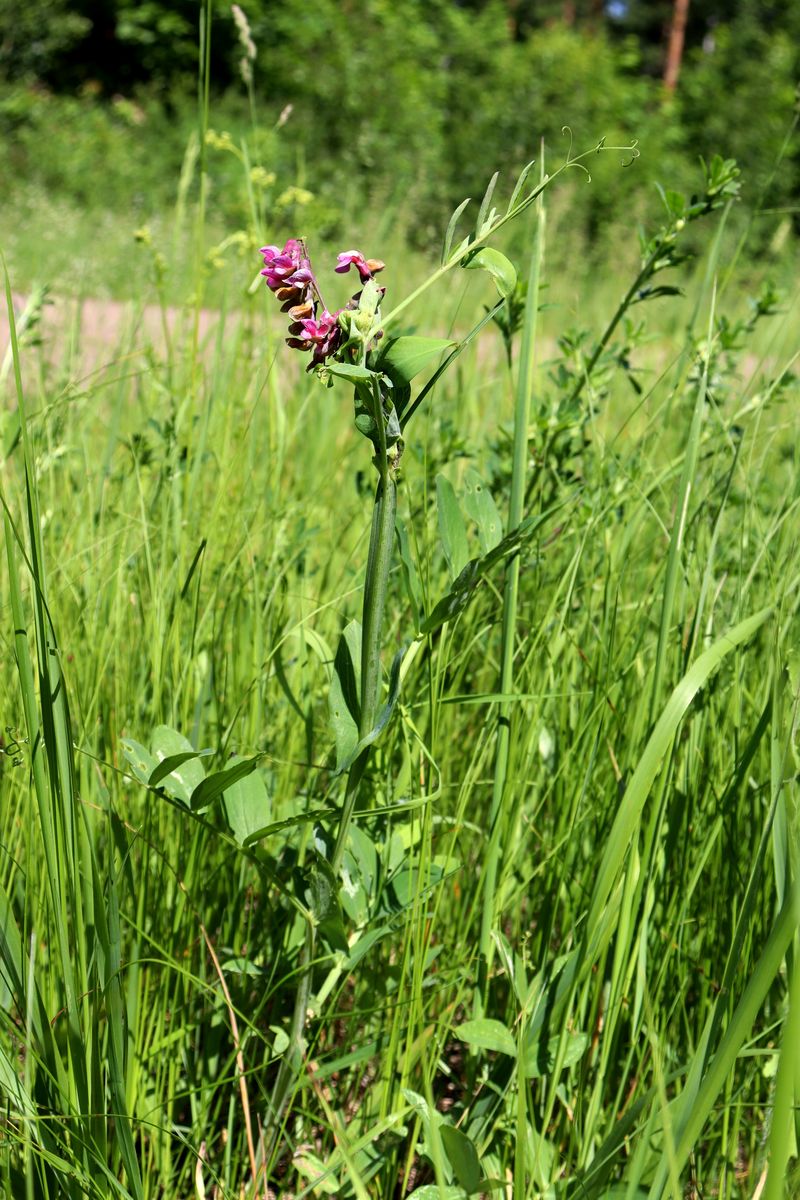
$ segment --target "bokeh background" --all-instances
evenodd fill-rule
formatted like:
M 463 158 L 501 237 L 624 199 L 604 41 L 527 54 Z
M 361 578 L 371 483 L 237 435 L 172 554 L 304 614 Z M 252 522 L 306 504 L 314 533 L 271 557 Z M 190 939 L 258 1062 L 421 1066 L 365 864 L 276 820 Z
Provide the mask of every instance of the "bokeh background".
M 748 254 L 765 263 L 787 264 L 799 226 L 800 143 L 794 129 L 800 56 L 800 6 L 793 0 L 418 0 L 322 0 L 306 5 L 244 0 L 238 18 L 229 4 L 200 5 L 196 0 L 30 0 L 0 0 L 0 158 L 4 182 L 0 236 L 17 288 L 69 279 L 69 290 L 124 297 L 132 292 L 134 235 L 173 228 L 175 200 L 190 204 L 206 179 L 210 275 L 259 244 L 298 231 L 326 242 L 369 233 L 383 245 L 426 250 L 439 239 L 452 207 L 468 194 L 479 198 L 495 169 L 510 175 L 545 147 L 548 166 L 602 138 L 621 144 L 637 140 L 641 154 L 628 172 L 619 170 L 622 154 L 599 158 L 591 188 L 576 170 L 569 187 L 558 189 L 550 251 L 575 270 L 636 254 L 635 223 L 659 219 L 658 184 L 690 192 L 699 180 L 698 156 L 735 157 L 743 173 L 742 203 L 731 225 L 732 237 L 748 222 Z M 201 40 L 208 65 L 208 104 L 198 106 L 199 52 Z M 186 274 L 178 246 L 163 265 L 174 288 Z M 241 186 L 243 151 L 249 186 Z

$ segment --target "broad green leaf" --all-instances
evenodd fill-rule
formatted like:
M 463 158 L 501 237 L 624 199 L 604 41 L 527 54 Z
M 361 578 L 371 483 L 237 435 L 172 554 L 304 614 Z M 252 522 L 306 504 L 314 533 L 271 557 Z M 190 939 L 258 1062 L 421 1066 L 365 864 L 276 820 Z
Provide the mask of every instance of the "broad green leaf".
M 9 1107 L 14 1114 L 35 1122 L 36 1118 L 36 1106 L 18 1073 L 16 1067 L 9 1058 L 1 1043 L 0 1046 L 0 1095 L 5 1101 L 4 1107 Z
M 352 922 L 359 928 L 366 924 L 370 913 L 371 901 L 374 896 L 378 870 L 378 853 L 374 843 L 364 830 L 354 823 L 350 828 L 347 846 L 344 853 L 341 870 L 342 884 L 340 895 L 341 902 Z
M 503 523 L 492 496 L 482 479 L 474 469 L 470 468 L 466 471 L 464 479 L 464 507 L 467 513 L 477 525 L 482 554 L 486 554 L 498 545 L 503 536 Z
M 198 753 L 184 735 L 165 725 L 155 727 L 151 737 L 151 749 L 154 757 L 159 765 L 169 758 L 176 761 L 183 756 L 181 762 L 160 779 L 159 785 L 169 795 L 188 806 L 193 793 L 205 778 L 204 768 L 197 758 Z M 156 768 L 149 777 L 148 782 L 159 773 Z
M 329 374 L 355 384 L 370 384 L 375 374 L 367 368 L 357 364 L 331 362 L 325 367 Z
M 523 1072 L 526 1078 L 538 1078 L 550 1075 L 555 1065 L 560 1039 L 558 1035 L 544 1043 L 528 1043 L 522 1057 Z M 563 1070 L 577 1062 L 584 1054 L 589 1044 L 589 1036 L 585 1033 L 570 1033 L 568 1037 L 561 1066 Z
M 480 1163 L 476 1149 L 469 1137 L 453 1126 L 443 1124 L 440 1128 L 441 1140 L 457 1181 L 470 1196 L 478 1191 L 481 1178 Z
M 354 749 L 358 742 L 361 653 L 362 632 L 360 622 L 353 620 L 343 630 L 338 646 L 328 695 L 329 721 L 336 749 L 336 767 L 340 772 L 344 763 L 350 760 Z
M 455 1186 L 447 1186 L 441 1189 L 436 1185 L 425 1185 L 412 1192 L 405 1200 L 466 1200 L 467 1194 L 463 1188 Z
M 333 948 L 347 953 L 349 949 L 344 930 L 338 896 L 338 884 L 329 862 L 316 852 L 312 852 L 308 862 L 302 872 L 303 896 L 306 904 L 313 916 L 317 926 Z
M 445 877 L 445 864 L 434 859 L 422 875 L 416 867 L 406 867 L 398 871 L 392 882 L 392 888 L 400 910 L 406 909 L 416 902 L 418 895 L 428 893 L 441 884 Z M 458 870 L 459 865 L 451 860 L 447 862 L 448 877 Z
M 282 1055 L 288 1047 L 291 1042 L 287 1033 L 282 1027 L 270 1024 L 269 1029 L 274 1035 L 272 1046 L 272 1052 L 276 1055 Z
M 389 375 L 391 379 L 400 385 L 406 385 L 432 361 L 458 344 L 454 340 L 416 336 L 402 336 L 388 342 L 378 358 L 378 366 Z
M 338 906 L 337 896 L 338 884 L 329 863 L 314 850 L 310 859 L 303 872 L 304 900 L 318 924 L 324 921 L 335 912 Z
M 436 476 L 438 520 L 439 530 L 445 555 L 450 571 L 451 579 L 456 580 L 467 563 L 469 556 L 465 523 L 452 486 L 442 474 Z
M 237 975 L 243 975 L 256 978 L 262 977 L 265 973 L 265 968 L 259 967 L 249 959 L 243 956 L 238 957 L 226 960 L 221 963 L 221 969 L 227 973 Z
M 350 951 L 346 967 L 347 974 L 352 972 L 355 967 L 376 943 L 392 932 L 393 926 L 388 924 L 369 930 L 361 935 Z
M 231 786 L 251 773 L 255 771 L 258 761 L 258 756 L 245 760 L 239 760 L 236 764 L 218 772 L 210 774 L 192 792 L 190 801 L 192 809 L 196 811 L 207 808 Z
M 311 1190 L 316 1194 L 322 1193 L 333 1196 L 341 1194 L 341 1187 L 336 1173 L 325 1166 L 323 1162 L 309 1150 L 305 1148 L 294 1155 L 292 1163 L 297 1170 L 309 1183 Z
M 472 342 L 487 324 L 495 318 L 506 301 L 501 299 L 485 315 L 457 344 L 453 350 L 449 353 L 415 398 L 413 404 L 406 410 L 406 400 L 398 404 L 398 412 L 402 415 L 401 426 L 403 430 L 425 398 L 452 363 Z M 400 390 L 396 387 L 396 396 Z
M 371 440 L 377 429 L 375 421 L 369 412 L 364 411 L 357 414 L 355 418 L 355 424 L 360 433 Z
M 500 296 L 507 298 L 513 293 L 517 280 L 516 270 L 508 258 L 500 252 L 490 247 L 485 247 L 469 257 L 464 264 L 466 270 L 479 269 L 484 270 L 492 276 Z
M 515 1039 L 511 1032 L 498 1020 L 490 1018 L 477 1018 L 466 1022 L 454 1028 L 453 1033 L 455 1037 L 473 1047 L 501 1053 L 514 1058 L 517 1053 L 517 1047 Z
M 166 777 L 191 760 L 209 756 L 213 754 L 213 750 L 205 749 L 200 751 L 187 751 L 176 754 L 168 755 L 161 760 L 159 764 L 152 773 L 148 782 L 151 787 L 155 787 Z
M 153 772 L 158 764 L 157 759 L 143 746 L 132 738 L 124 738 L 119 740 L 124 756 L 131 767 L 134 774 L 142 783 L 147 785 Z
M 538 1131 L 526 1122 L 526 1134 L 528 1161 L 530 1165 L 534 1179 L 541 1189 L 546 1190 L 551 1184 L 554 1174 L 554 1168 L 558 1162 L 558 1153 L 556 1147 Z
M 236 841 L 243 846 L 249 837 L 268 825 L 271 807 L 270 800 L 263 777 L 258 771 L 252 771 L 225 788 L 223 795 L 223 806 L 228 823 Z M 229 761 L 229 768 L 248 761 L 236 756 Z

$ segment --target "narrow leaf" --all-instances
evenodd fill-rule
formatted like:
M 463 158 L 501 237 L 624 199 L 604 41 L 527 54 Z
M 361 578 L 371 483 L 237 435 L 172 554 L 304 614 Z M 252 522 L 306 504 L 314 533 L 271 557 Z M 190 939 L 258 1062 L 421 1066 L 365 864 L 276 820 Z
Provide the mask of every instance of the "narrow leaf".
M 741 622 L 722 637 L 700 656 L 674 690 L 661 715 L 646 746 L 619 807 L 596 877 L 587 925 L 587 942 L 591 939 L 599 926 L 603 911 L 634 832 L 651 787 L 680 723 L 697 693 L 730 652 L 751 638 L 772 614 L 772 608 L 765 608 L 753 616 Z
M 331 817 L 340 810 L 328 808 L 309 811 L 271 823 L 252 832 L 243 840 L 243 847 L 248 848 L 263 839 L 281 831 L 311 822 L 316 822 Z
M 198 753 L 184 735 L 166 725 L 160 725 L 154 729 L 151 739 L 151 750 L 158 764 L 163 764 L 168 758 L 175 759 L 175 765 L 160 776 L 157 768 L 151 773 L 147 783 L 152 783 L 153 777 L 158 775 L 158 785 L 171 796 L 188 806 L 193 792 L 205 778 L 205 770 L 198 760 Z
M 535 164 L 535 160 L 531 160 L 523 169 L 519 176 L 511 196 L 507 210 L 507 215 L 512 212 L 518 200 L 528 176 L 530 172 Z
M 458 221 L 460 217 L 470 202 L 469 196 L 456 208 L 452 215 L 448 224 L 443 245 L 441 261 L 443 265 L 448 261 L 453 240 Z
M 483 231 L 492 197 L 499 176 L 499 172 L 495 172 L 488 185 L 481 204 L 475 228 L 476 237 L 480 237 Z
M 164 757 L 152 773 L 148 781 L 150 787 L 155 787 L 167 776 L 187 762 L 201 757 L 205 757 L 213 754 L 213 750 L 209 749 L 198 751 L 185 751 Z
M 245 760 L 241 760 L 234 765 L 223 770 L 209 775 L 195 788 L 190 797 L 191 808 L 195 811 L 207 808 L 211 803 L 225 792 L 233 784 L 255 771 L 258 761 L 258 756 Z
M 431 634 L 446 622 L 454 619 L 465 609 L 478 585 L 493 566 L 504 558 L 518 551 L 536 532 L 550 515 L 550 511 L 533 518 L 528 518 L 503 538 L 488 554 L 470 561 L 455 580 L 450 590 L 437 604 L 422 624 L 421 634 Z

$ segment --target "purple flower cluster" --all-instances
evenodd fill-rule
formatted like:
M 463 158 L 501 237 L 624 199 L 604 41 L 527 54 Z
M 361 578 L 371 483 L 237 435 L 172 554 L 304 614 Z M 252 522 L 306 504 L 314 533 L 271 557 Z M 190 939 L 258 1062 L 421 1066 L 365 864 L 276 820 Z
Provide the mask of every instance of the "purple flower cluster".
M 263 255 L 264 268 L 261 273 L 265 278 L 267 285 L 281 303 L 281 309 L 291 317 L 287 342 L 290 347 L 313 353 L 309 371 L 335 354 L 342 344 L 343 330 L 338 320 L 341 309 L 331 312 L 325 306 L 303 242 L 298 239 L 289 239 L 282 249 L 274 245 L 264 246 L 259 252 Z M 366 259 L 361 252 L 354 250 L 338 254 L 336 273 L 346 273 L 352 264 L 358 272 L 361 280 L 364 284 L 385 266 L 380 260 Z M 357 308 L 358 299 L 358 295 L 348 303 L 347 308 Z

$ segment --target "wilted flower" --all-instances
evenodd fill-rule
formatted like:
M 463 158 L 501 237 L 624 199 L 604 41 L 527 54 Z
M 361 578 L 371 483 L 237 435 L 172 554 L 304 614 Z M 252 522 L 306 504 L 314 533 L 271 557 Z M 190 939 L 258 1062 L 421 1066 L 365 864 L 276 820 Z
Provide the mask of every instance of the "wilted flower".
M 384 269 L 385 265 L 382 261 L 374 259 L 367 260 L 361 252 L 356 250 L 346 251 L 337 256 L 338 265 L 334 268 L 337 273 L 344 273 L 348 271 L 351 265 L 355 266 L 359 273 L 362 283 L 372 278 L 375 274 Z
M 292 323 L 289 328 L 291 336 L 287 339 L 287 344 L 294 348 L 313 351 L 311 367 L 321 364 L 336 351 L 341 341 L 342 330 L 338 323 L 338 311 L 333 314 L 324 309 L 319 319 L 307 318 Z

